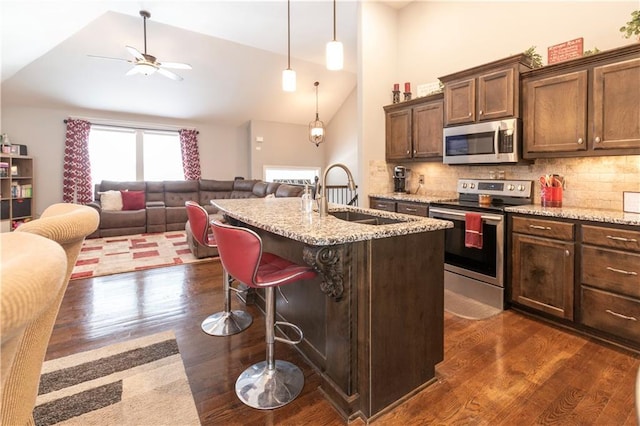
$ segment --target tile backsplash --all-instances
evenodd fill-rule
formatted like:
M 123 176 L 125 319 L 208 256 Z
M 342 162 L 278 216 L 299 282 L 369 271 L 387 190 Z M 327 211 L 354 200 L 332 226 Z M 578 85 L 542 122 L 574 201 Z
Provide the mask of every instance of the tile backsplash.
M 529 165 L 452 166 L 439 163 L 401 163 L 410 169 L 408 187 L 411 193 L 426 192 L 431 194 L 455 192 L 457 180 L 461 178 L 489 178 L 489 171 L 504 170 L 506 179 L 529 180 L 538 181 L 539 177 L 546 174 L 557 174 L 566 178 L 563 197 L 563 206 L 600 208 L 622 210 L 623 191 L 640 191 L 640 156 L 607 156 L 599 157 L 549 159 L 539 159 Z M 393 191 L 393 168 L 400 163 L 387 163 L 383 161 L 372 161 L 370 165 L 370 193 L 387 193 Z M 536 184 L 534 188 L 534 204 L 540 204 L 540 185 Z M 420 188 L 418 182 L 420 174 L 425 176 L 425 184 Z

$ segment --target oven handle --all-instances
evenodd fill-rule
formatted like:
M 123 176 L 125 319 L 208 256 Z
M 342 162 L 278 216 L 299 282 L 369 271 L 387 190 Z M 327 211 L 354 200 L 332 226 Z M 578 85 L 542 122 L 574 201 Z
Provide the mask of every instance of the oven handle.
M 429 214 L 437 214 L 444 215 L 444 218 L 464 218 L 466 213 L 462 212 L 442 209 L 431 207 L 429 209 Z M 496 222 L 496 223 L 504 221 L 504 216 L 491 215 L 487 215 L 483 214 L 481 216 L 482 220 L 487 221 Z

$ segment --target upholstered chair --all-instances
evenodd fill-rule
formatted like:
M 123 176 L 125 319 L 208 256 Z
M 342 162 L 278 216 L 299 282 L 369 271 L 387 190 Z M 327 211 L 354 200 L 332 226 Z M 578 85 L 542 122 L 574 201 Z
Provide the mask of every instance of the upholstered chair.
M 67 260 L 63 283 L 59 290 L 55 291 L 53 303 L 34 321 L 26 326 L 24 335 L 18 344 L 17 351 L 4 385 L 5 392 L 2 399 L 0 419 L 2 425 L 21 425 L 33 423 L 32 412 L 37 394 L 41 369 L 55 321 L 72 271 L 85 238 L 96 230 L 99 224 L 99 216 L 97 211 L 91 207 L 65 203 L 52 204 L 45 209 L 40 218 L 23 224 L 14 231 L 35 234 L 57 242 L 65 252 Z M 40 257 L 34 257 L 33 264 L 40 261 Z
M 5 391 L 16 354 L 28 326 L 38 320 L 54 303 L 57 295 L 62 287 L 67 268 L 66 255 L 60 245 L 46 238 L 32 234 L 12 232 L 0 234 L 0 281 L 2 285 L 0 296 L 0 399 L 3 403 L 1 418 L 2 425 L 16 424 L 6 417 L 7 413 L 4 409 L 5 402 L 19 404 L 14 388 L 8 385 Z M 22 418 L 20 424 L 25 424 L 28 420 L 28 415 L 26 419 Z M 21 385 L 14 381 L 12 385 Z

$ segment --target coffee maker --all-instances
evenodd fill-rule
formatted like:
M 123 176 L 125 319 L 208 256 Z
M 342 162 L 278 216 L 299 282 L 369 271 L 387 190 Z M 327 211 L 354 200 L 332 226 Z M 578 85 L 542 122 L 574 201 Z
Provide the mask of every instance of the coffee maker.
M 406 185 L 407 175 L 408 169 L 403 166 L 396 166 L 394 169 L 394 192 L 399 193 L 406 193 Z

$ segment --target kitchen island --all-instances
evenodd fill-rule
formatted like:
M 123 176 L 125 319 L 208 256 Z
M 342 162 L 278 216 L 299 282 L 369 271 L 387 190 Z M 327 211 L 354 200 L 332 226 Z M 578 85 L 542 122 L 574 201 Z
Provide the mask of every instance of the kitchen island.
M 292 322 L 303 329 L 304 341 L 296 347 L 316 370 L 322 379 L 321 390 L 346 419 L 361 418 L 367 422 L 435 381 L 435 365 L 443 359 L 443 296 L 444 230 L 453 226 L 452 222 L 352 207 L 331 205 L 329 217 L 320 217 L 318 212 L 302 213 L 299 199 L 277 198 L 235 200 L 221 199 L 212 201 L 225 215 L 231 223 L 253 229 L 261 236 L 265 249 L 300 264 L 307 263 L 319 272 L 316 278 L 281 287 L 283 295 L 278 295 L 276 312 L 280 320 Z M 264 302 L 259 296 L 256 301 L 264 307 Z

